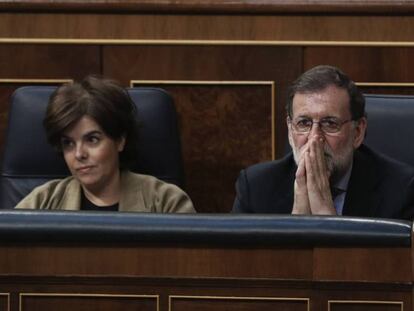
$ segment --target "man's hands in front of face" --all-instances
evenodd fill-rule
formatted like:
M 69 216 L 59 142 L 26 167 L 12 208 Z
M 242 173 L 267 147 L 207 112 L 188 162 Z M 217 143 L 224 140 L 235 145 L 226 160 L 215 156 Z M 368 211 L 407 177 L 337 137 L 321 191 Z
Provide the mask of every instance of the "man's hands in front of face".
M 292 211 L 292 214 L 311 214 L 310 204 L 309 199 L 307 186 L 307 182 L 305 164 L 305 156 L 302 156 L 299 162 L 298 167 L 296 173 L 294 185 L 294 203 Z M 303 154 L 307 152 L 306 150 Z
M 337 215 L 333 203 L 330 188 L 329 179 L 329 175 L 324 154 L 324 139 L 321 135 L 316 135 L 311 137 L 304 149 L 299 160 L 294 187 L 294 204 L 292 214 L 304 214 L 327 215 Z

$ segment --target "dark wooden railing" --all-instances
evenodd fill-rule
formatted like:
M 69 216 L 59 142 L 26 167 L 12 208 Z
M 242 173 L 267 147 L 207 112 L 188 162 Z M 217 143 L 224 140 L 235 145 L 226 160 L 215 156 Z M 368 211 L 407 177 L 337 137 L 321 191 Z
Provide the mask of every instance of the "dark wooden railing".
M 311 217 L 248 215 L 155 215 L 120 213 L 98 213 L 23 211 L 0 211 L 0 310 L 22 310 L 82 310 L 91 309 L 124 310 L 305 310 L 383 310 L 412 310 L 413 274 L 412 270 L 411 223 L 406 221 L 337 217 Z

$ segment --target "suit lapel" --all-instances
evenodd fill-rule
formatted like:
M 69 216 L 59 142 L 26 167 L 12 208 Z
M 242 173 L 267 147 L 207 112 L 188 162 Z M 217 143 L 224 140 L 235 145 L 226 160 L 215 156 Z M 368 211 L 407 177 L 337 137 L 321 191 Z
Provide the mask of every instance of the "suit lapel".
M 365 151 L 365 147 L 361 146 L 358 150 L 355 151 L 354 156 L 352 171 L 344 204 L 343 215 L 350 216 L 355 216 L 368 217 L 374 215 L 377 208 L 380 202 L 380 193 L 374 190 L 377 186 L 378 180 L 378 173 L 376 169 L 376 165 Z
M 274 201 L 274 210 L 278 211 L 278 213 L 287 214 L 291 214 L 293 206 L 294 196 L 294 183 L 296 170 L 297 168 L 293 158 L 292 154 L 286 158 L 286 165 L 287 169 L 285 173 L 282 177 L 280 176 L 275 176 L 274 185 L 274 189 L 277 190 L 273 192 L 274 196 L 273 203 Z

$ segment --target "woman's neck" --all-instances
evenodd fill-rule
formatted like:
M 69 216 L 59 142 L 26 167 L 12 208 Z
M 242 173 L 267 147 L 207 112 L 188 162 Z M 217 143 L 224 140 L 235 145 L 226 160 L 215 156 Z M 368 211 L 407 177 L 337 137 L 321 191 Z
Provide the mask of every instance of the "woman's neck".
M 91 187 L 87 187 L 81 184 L 85 197 L 94 204 L 98 206 L 106 206 L 115 204 L 119 203 L 120 197 L 121 188 L 120 175 L 120 171 L 111 180 L 111 182 L 105 185 L 101 186 Z

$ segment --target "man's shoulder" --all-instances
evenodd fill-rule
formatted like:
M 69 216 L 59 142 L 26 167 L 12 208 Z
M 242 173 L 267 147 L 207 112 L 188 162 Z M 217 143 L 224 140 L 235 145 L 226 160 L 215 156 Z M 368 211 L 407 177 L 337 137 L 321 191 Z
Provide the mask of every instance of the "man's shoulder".
M 357 161 L 363 162 L 365 165 L 369 165 L 373 166 L 385 174 L 393 175 L 414 176 L 414 168 L 410 165 L 403 162 L 397 160 L 386 155 L 376 151 L 364 145 L 362 145 L 357 151 Z
M 390 218 L 412 219 L 414 214 L 413 208 L 414 188 L 414 168 L 407 164 L 403 163 L 371 149 L 365 146 L 361 146 L 355 153 L 354 163 L 351 178 L 350 193 L 348 203 L 348 208 L 352 206 L 354 214 L 366 216 Z M 349 210 L 348 214 L 352 215 Z
M 252 165 L 246 168 L 245 171 L 249 178 L 272 176 L 279 175 L 288 174 L 295 170 L 295 162 L 291 153 L 280 159 L 271 161 L 263 162 Z

